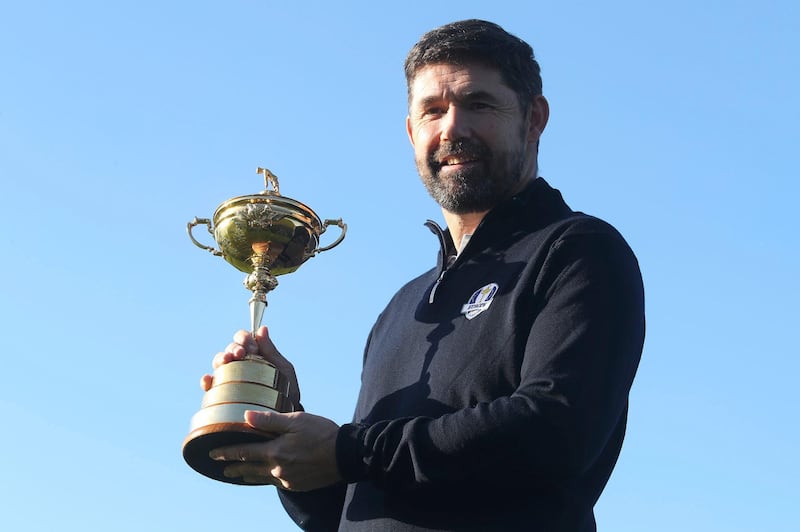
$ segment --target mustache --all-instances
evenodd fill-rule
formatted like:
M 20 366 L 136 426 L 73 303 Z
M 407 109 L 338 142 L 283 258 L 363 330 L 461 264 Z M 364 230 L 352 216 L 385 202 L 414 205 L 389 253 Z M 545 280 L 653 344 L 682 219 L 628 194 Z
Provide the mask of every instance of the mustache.
M 441 161 L 448 157 L 455 156 L 472 159 L 480 159 L 484 160 L 489 158 L 490 151 L 486 145 L 479 141 L 472 139 L 460 139 L 453 142 L 448 141 L 442 142 L 436 150 L 430 154 L 428 161 L 431 167 L 437 168 L 442 166 Z

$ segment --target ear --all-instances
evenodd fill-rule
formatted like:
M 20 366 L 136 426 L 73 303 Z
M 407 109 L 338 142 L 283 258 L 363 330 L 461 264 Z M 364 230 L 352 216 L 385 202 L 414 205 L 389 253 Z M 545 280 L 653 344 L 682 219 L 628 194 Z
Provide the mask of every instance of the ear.
M 412 147 L 415 145 L 415 141 L 413 136 L 413 132 L 411 122 L 410 116 L 406 116 L 406 128 L 408 137 Z
M 529 113 L 528 141 L 533 143 L 537 143 L 545 128 L 549 118 L 549 104 L 543 95 L 537 95 L 532 98 Z

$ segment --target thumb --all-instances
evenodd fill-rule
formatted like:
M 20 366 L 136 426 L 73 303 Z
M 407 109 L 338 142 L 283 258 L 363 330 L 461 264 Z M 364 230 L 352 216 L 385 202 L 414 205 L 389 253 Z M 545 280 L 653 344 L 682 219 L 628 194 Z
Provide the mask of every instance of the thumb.
M 266 411 L 246 410 L 244 416 L 245 422 L 252 427 L 260 431 L 267 432 L 273 434 L 280 434 L 288 432 L 291 424 L 288 416 L 274 411 Z
M 262 326 L 256 333 L 255 338 L 258 346 L 259 352 L 266 360 L 272 363 L 282 372 L 291 379 L 295 379 L 295 374 L 294 367 L 289 360 L 284 357 L 278 350 L 270 338 L 268 330 L 266 326 Z M 295 401 L 299 403 L 299 396 Z
M 269 336 L 269 332 L 267 326 L 262 326 L 255 332 L 254 338 L 258 346 L 259 353 L 269 359 L 279 352 Z

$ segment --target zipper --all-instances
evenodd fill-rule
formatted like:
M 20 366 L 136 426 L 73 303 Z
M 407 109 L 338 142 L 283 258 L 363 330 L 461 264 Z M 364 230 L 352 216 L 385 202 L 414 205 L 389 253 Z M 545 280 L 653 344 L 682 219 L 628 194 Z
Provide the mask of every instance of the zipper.
M 433 304 L 435 298 L 435 294 L 445 275 L 447 270 L 452 264 L 449 257 L 450 253 L 448 242 L 445 236 L 444 231 L 435 221 L 427 220 L 425 225 L 433 233 L 437 236 L 440 246 L 442 260 L 441 267 L 441 271 L 431 290 L 429 297 L 429 304 Z
M 443 265 L 441 272 L 438 277 L 431 289 L 429 297 L 429 304 L 433 304 L 436 292 L 443 280 L 448 271 L 458 262 L 459 257 L 454 256 L 450 256 L 447 261 Z
M 429 297 L 429 304 L 433 304 L 434 302 L 435 295 L 436 291 L 443 279 L 447 271 L 447 269 L 443 270 L 438 278 L 434 284 L 431 290 Z

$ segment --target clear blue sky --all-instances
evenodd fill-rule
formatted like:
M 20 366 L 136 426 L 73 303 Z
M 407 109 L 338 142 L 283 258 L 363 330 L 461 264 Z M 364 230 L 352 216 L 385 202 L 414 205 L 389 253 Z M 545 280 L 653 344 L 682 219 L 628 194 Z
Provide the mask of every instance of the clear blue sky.
M 272 488 L 237 487 L 208 480 L 185 466 L 179 448 L 202 397 L 198 382 L 213 357 L 248 320 L 243 274 L 190 244 L 184 226 L 193 216 L 208 217 L 223 200 L 263 189 L 255 166 L 267 166 L 280 177 L 282 194 L 304 201 L 325 218 L 343 217 L 351 229 L 341 247 L 312 259 L 271 294 L 265 318 L 278 345 L 297 365 L 306 408 L 342 423 L 349 421 L 357 392 L 363 342 L 374 319 L 397 287 L 433 264 L 438 245 L 421 223 L 442 217 L 418 181 L 404 128 L 405 96 L 402 62 L 409 47 L 428 29 L 460 18 L 493 19 L 535 46 L 552 115 L 541 145 L 540 170 L 574 208 L 603 217 L 620 228 L 639 256 L 646 284 L 648 332 L 643 361 L 632 392 L 628 435 L 618 466 L 596 509 L 600 531 L 799 531 L 797 514 L 800 435 L 797 392 L 800 253 L 797 236 L 800 3 L 787 1 L 555 2 L 194 2 L 29 0 L 0 6 L 0 199 L 3 205 L 0 271 L 0 421 L 0 513 L 5 531 L 96 530 L 133 531 L 292 530 Z M 492 479 L 475 479 L 475 490 L 489 489 Z

